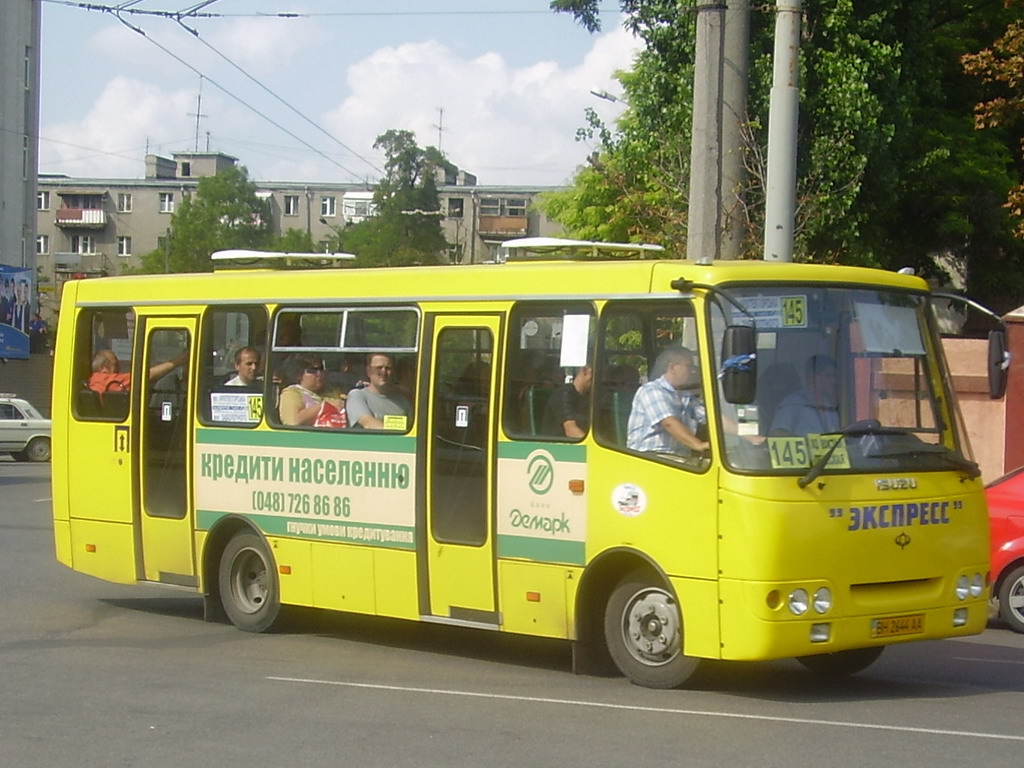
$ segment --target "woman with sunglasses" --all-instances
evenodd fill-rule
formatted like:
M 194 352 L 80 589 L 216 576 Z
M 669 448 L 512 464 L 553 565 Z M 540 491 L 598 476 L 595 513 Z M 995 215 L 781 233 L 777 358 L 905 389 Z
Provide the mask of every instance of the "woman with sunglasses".
M 280 392 L 279 409 L 280 420 L 283 425 L 296 426 L 309 426 L 314 425 L 325 399 L 340 410 L 344 404 L 342 400 L 333 398 L 325 398 L 322 393 L 325 381 L 323 360 L 316 355 L 299 353 L 289 357 L 282 367 L 283 380 L 289 384 Z

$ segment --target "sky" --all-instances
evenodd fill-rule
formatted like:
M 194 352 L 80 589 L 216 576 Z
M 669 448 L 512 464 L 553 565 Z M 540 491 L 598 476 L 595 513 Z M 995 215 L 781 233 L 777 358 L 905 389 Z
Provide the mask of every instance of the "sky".
M 420 146 L 439 146 L 449 159 L 487 185 L 555 186 L 567 183 L 594 147 L 575 140 L 588 106 L 612 122 L 623 106 L 593 97 L 591 88 L 621 93 L 613 73 L 628 69 L 640 44 L 623 30 L 616 2 L 602 2 L 602 31 L 591 35 L 568 15 L 550 12 L 547 0 L 371 0 L 91 0 L 42 0 L 40 173 L 99 178 L 143 178 L 145 153 L 165 155 L 178 151 L 214 151 L 236 156 L 254 181 L 373 182 L 381 176 L 384 157 L 372 147 L 376 137 L 390 129 L 413 130 Z M 188 30 L 166 14 L 193 8 L 212 16 L 185 19 Z M 144 13 L 113 13 L 86 9 L 119 6 Z

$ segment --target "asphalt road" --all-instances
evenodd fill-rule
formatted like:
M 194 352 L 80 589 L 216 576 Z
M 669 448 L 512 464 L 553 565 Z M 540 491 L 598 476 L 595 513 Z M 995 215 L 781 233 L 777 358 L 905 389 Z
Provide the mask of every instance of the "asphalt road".
M 187 593 L 109 584 L 67 570 L 52 558 L 48 467 L 2 461 L 0 473 L 0 767 L 176 766 L 488 766 L 766 766 L 892 767 L 1024 766 L 1024 637 L 995 624 L 977 639 L 897 645 L 862 675 L 837 683 L 823 683 L 792 661 L 752 664 L 705 664 L 690 691 L 650 691 L 619 679 L 576 676 L 570 672 L 568 645 L 441 627 L 303 612 L 282 632 L 256 636 L 202 620 L 200 599 Z

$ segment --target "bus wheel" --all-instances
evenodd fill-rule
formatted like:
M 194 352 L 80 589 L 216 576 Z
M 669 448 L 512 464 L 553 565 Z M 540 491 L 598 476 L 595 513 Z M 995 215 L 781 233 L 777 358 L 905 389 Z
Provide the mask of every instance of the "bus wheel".
M 254 533 L 244 532 L 236 535 L 229 541 L 221 557 L 219 568 L 219 585 L 222 603 L 229 620 L 241 630 L 251 632 L 263 632 L 273 625 L 280 611 L 280 601 L 276 576 L 272 559 L 262 539 Z
M 855 674 L 865 669 L 877 660 L 884 650 L 885 646 L 875 646 L 866 648 L 854 649 L 810 656 L 798 657 L 797 661 L 811 671 L 822 676 L 835 677 L 843 677 Z
M 698 659 L 682 655 L 683 625 L 680 609 L 674 597 L 646 571 L 637 571 L 626 576 L 611 594 L 606 609 L 604 623 L 605 637 L 608 650 L 620 672 L 633 683 L 645 687 L 662 689 L 675 688 L 684 684 L 694 673 L 699 663 Z
M 999 592 L 999 609 L 1001 617 L 1005 620 L 1011 629 L 1019 633 L 1024 633 L 1024 566 L 1017 568 L 1010 572 L 1002 582 Z

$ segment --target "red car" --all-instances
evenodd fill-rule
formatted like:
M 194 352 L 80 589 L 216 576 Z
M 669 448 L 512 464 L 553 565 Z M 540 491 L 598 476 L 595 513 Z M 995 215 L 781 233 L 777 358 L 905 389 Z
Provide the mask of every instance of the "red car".
M 997 479 L 987 486 L 991 536 L 991 562 L 993 582 L 993 594 L 998 598 L 1000 614 L 1013 631 L 1024 633 L 1024 466 Z

